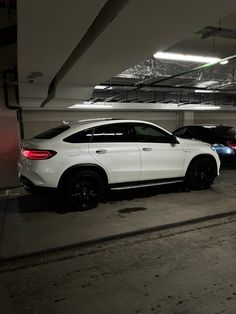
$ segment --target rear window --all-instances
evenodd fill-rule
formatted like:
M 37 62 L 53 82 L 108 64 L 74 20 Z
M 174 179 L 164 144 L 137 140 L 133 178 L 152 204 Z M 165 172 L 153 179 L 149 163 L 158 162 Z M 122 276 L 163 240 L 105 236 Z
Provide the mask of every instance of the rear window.
M 68 125 L 61 125 L 56 127 L 41 133 L 33 137 L 36 139 L 51 139 L 57 136 L 70 128 Z
M 229 126 L 215 126 L 217 127 L 211 126 L 213 127 L 204 126 L 204 128 L 207 128 L 211 130 L 211 132 L 212 132 L 218 136 L 223 137 L 236 138 L 236 128 Z

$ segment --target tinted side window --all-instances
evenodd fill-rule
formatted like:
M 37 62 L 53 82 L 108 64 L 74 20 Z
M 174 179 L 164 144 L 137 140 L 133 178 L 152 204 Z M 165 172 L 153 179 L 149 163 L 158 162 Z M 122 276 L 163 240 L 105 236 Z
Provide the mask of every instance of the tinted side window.
M 151 126 L 152 125 L 140 124 L 135 124 L 134 126 L 137 138 L 137 141 L 142 142 L 146 142 L 165 143 L 170 143 L 171 139 L 170 138 L 170 134 L 169 134 L 162 130 L 157 127 Z
M 36 139 L 51 139 L 67 130 L 70 128 L 68 125 L 63 125 L 56 127 L 41 133 L 33 137 Z
M 202 127 L 203 126 L 197 127 L 193 126 L 192 128 L 194 136 L 194 138 L 200 140 L 204 142 L 213 143 L 215 142 L 216 135 L 213 134 L 210 129 Z
M 132 130 L 129 124 L 112 124 L 96 127 L 94 130 L 92 142 L 130 142 L 134 140 Z
M 197 140 L 201 139 L 200 130 L 197 126 L 197 128 L 190 126 L 188 128 L 187 126 L 185 133 L 184 138 L 191 139 L 197 139 Z
M 73 134 L 62 140 L 65 142 L 72 143 L 86 143 L 90 142 L 92 137 L 93 129 L 87 129 L 89 130 L 84 130 Z

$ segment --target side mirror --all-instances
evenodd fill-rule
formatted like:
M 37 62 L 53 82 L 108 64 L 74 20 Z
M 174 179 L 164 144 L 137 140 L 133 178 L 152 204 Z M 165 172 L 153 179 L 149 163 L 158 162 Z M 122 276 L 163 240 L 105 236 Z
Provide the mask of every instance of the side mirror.
M 170 135 L 170 142 L 173 146 L 175 144 L 179 144 L 179 143 L 175 135 L 171 134 L 173 135 Z

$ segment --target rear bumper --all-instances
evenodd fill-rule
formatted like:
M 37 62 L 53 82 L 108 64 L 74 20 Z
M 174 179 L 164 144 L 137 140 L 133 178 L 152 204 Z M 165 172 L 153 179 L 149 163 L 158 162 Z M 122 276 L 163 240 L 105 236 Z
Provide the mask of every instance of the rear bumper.
M 34 185 L 34 183 L 27 178 L 23 176 L 19 176 L 21 177 L 19 178 L 22 184 L 26 191 L 26 192 L 33 193 L 43 193 L 52 192 L 58 190 L 55 188 L 51 188 L 43 186 L 38 186 Z
M 56 188 L 57 188 L 58 183 L 61 175 L 61 168 L 63 171 L 63 167 L 58 167 L 57 163 L 56 166 L 52 163 L 46 163 L 37 161 L 33 161 L 25 159 L 25 160 L 21 159 L 18 163 L 18 175 L 20 179 L 24 185 L 32 185 L 37 187 Z
M 23 186 L 27 189 L 35 188 L 35 186 L 30 180 L 23 176 L 19 176 L 21 177 L 19 178 Z

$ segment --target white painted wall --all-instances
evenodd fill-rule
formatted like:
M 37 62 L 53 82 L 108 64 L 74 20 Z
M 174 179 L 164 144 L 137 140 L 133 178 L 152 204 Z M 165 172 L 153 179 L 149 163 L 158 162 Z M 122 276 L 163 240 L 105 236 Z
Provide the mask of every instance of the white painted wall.
M 110 117 L 111 118 L 115 118 L 136 119 L 149 121 L 157 124 L 161 126 L 170 131 L 173 131 L 176 127 L 176 112 L 145 111 L 121 111 L 117 112 L 99 111 L 94 112 L 84 111 L 28 111 L 28 110 L 23 113 L 24 118 L 25 138 L 29 138 L 41 132 L 59 124 L 64 120 L 69 121 L 73 121 L 85 119 L 100 118 Z
M 161 126 L 170 131 L 172 131 L 181 126 L 191 124 L 223 124 L 236 126 L 236 112 L 225 112 L 221 111 L 217 112 L 204 112 L 182 111 L 177 112 L 175 111 L 106 111 L 65 111 L 59 110 L 55 111 L 47 110 L 38 111 L 32 110 L 25 110 L 23 114 L 25 133 L 25 138 L 29 138 L 43 131 L 60 124 L 63 120 L 68 121 L 73 121 L 85 119 L 102 118 L 108 117 L 113 118 L 137 119 L 153 122 Z
M 195 112 L 194 115 L 194 123 L 197 124 L 222 124 L 226 125 L 235 126 L 236 128 L 236 112 L 224 112 L 220 111 L 218 112 Z
M 25 110 L 23 114 L 24 117 L 25 138 L 29 138 L 43 131 L 60 124 L 63 120 L 68 121 L 73 121 L 85 119 L 102 118 L 109 117 L 114 118 L 138 119 L 153 122 L 161 126 L 170 131 L 174 131 L 178 127 L 191 124 L 222 124 L 236 126 L 236 112 L 225 112 L 221 111 L 217 112 L 213 112 L 173 111 L 109 111 L 68 111 L 56 110 L 58 111 L 44 110 L 40 111 L 30 110 Z
M 194 112 L 192 111 L 184 111 L 183 114 L 184 115 L 183 120 L 183 124 L 184 126 L 192 124 L 194 124 Z

